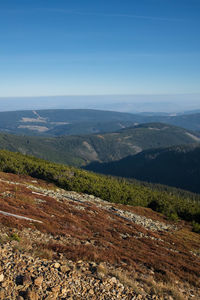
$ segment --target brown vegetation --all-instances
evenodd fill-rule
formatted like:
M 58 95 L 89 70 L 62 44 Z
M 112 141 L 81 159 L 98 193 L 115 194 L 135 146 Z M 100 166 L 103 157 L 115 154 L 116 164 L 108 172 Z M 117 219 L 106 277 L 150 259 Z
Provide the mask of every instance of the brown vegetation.
M 21 230 L 28 227 L 50 235 L 48 242 L 35 239 L 33 248 L 36 254 L 42 257 L 59 257 L 62 253 L 67 259 L 76 260 L 84 260 L 88 261 L 105 262 L 127 270 L 129 276 L 134 276 L 135 272 L 151 275 L 154 281 L 162 282 L 162 288 L 167 288 L 169 283 L 182 282 L 198 287 L 200 283 L 200 260 L 198 254 L 200 242 L 200 235 L 191 232 L 190 226 L 183 222 L 178 224 L 179 228 L 177 231 L 161 232 L 152 232 L 139 225 L 124 219 L 110 212 L 89 203 L 80 203 L 67 199 L 56 199 L 50 195 L 35 192 L 30 185 L 49 189 L 55 191 L 56 187 L 41 180 L 33 180 L 31 177 L 0 173 L 0 210 L 36 219 L 42 221 L 42 224 L 17 219 L 14 217 L 8 217 L 0 214 L 0 223 L 7 227 Z M 132 211 L 140 215 L 163 222 L 167 222 L 164 216 L 146 208 L 136 207 L 130 207 L 115 204 L 114 206 L 128 211 Z M 28 241 L 23 239 L 18 245 L 28 249 Z M 20 183 L 17 185 L 10 182 Z

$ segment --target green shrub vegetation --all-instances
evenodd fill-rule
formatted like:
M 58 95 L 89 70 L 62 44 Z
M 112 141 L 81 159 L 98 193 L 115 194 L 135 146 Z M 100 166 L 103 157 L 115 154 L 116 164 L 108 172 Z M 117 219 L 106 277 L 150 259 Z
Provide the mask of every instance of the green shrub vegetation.
M 179 218 L 189 221 L 193 221 L 200 226 L 200 202 L 198 201 L 199 197 L 190 197 L 190 193 L 179 193 L 174 190 L 165 190 L 154 188 L 150 185 L 140 183 L 136 181 L 128 181 L 122 178 L 115 178 L 110 176 L 100 175 L 76 168 L 50 162 L 33 157 L 11 152 L 4 150 L 0 150 L 0 170 L 6 172 L 29 175 L 36 178 L 43 179 L 56 184 L 56 185 L 65 189 L 91 194 L 107 201 L 137 206 L 149 207 L 156 211 L 161 212 L 171 219 L 176 220 Z
M 8 238 L 12 241 L 16 241 L 19 242 L 20 241 L 20 237 L 15 233 L 11 234 L 12 235 Z
M 200 224 L 194 221 L 192 222 L 193 230 L 194 232 L 199 233 L 200 233 Z

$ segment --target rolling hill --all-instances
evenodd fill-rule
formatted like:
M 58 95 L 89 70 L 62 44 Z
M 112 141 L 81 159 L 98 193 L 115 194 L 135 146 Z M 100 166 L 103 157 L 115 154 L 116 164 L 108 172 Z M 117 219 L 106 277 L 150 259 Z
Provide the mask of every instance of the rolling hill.
M 136 154 L 146 149 L 165 147 L 182 144 L 190 144 L 199 141 L 199 138 L 191 132 L 181 128 L 174 126 L 158 123 L 153 123 L 149 124 L 144 124 L 132 127 L 129 127 L 116 132 L 101 134 L 84 135 L 74 136 L 46 137 L 39 137 L 4 134 L 0 134 L 0 149 L 6 149 L 11 151 L 20 152 L 24 154 L 28 154 L 52 161 L 77 166 L 83 166 L 93 161 L 107 162 L 121 159 L 129 155 Z
M 118 176 L 132 178 L 155 183 L 159 183 L 184 189 L 189 190 L 193 192 L 200 193 L 200 144 L 194 144 L 196 145 L 173 146 L 173 147 L 149 150 L 144 151 L 134 156 L 129 156 L 118 161 L 106 163 L 101 163 L 95 162 L 86 167 L 88 170 L 92 170 L 96 172 Z
M 0 112 L 0 130 L 3 131 L 14 134 L 39 135 L 56 135 L 89 134 L 91 133 L 104 132 L 116 130 L 132 125 L 142 118 L 138 117 L 131 114 L 118 112 L 94 110 L 80 109 L 60 109 L 55 110 L 51 109 L 52 110 L 24 111 Z
M 191 114 L 185 114 L 174 116 L 164 116 L 158 117 L 160 116 L 153 118 L 158 122 L 162 122 L 182 127 L 190 130 L 199 131 L 200 129 L 200 113 L 195 113 Z
M 53 136 L 83 134 L 102 133 L 115 131 L 123 128 L 132 126 L 137 124 L 159 122 L 179 126 L 189 130 L 200 131 L 200 113 L 177 115 L 173 116 L 161 114 L 136 114 L 107 111 L 84 109 L 51 109 L 49 110 L 44 110 L 30 111 L 32 110 L 22 111 L 0 112 L 0 131 L 1 131 L 13 134 L 38 135 L 45 136 Z

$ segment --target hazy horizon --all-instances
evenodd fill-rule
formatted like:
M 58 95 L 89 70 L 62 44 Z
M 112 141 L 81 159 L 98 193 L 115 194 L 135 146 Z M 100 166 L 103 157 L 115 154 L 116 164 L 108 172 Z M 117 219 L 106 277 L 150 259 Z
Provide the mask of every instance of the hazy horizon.
M 122 112 L 139 113 L 145 112 L 166 113 L 181 113 L 194 110 L 200 110 L 200 94 L 190 94 L 162 95 L 148 95 L 142 94 L 140 95 L 73 95 L 65 96 L 19 97 L 0 97 L 0 111 L 26 110 L 51 109 L 92 109 L 109 110 Z

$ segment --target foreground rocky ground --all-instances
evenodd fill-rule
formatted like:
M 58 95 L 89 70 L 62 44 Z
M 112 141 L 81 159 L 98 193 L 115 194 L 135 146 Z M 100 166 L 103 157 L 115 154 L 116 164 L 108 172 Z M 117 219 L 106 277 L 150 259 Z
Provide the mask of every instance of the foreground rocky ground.
M 200 235 L 191 232 L 190 225 L 183 222 L 174 223 L 167 220 L 161 215 L 156 213 L 149 209 L 114 204 L 103 201 L 90 195 L 80 194 L 63 190 L 45 182 L 24 176 L 0 173 L 0 299 L 146 299 L 200 299 Z
M 75 263 L 68 260 L 59 260 L 51 261 L 32 257 L 13 249 L 12 245 L 7 244 L 1 248 L 1 271 L 3 270 L 0 276 L 1 285 L 0 296 L 1 299 L 29 299 L 33 300 L 40 299 L 132 299 L 135 294 L 133 289 L 125 286 L 118 280 L 115 277 L 107 276 L 103 273 L 98 273 L 98 268 L 104 270 L 104 266 L 98 265 L 95 263 L 90 263 L 79 261 Z

